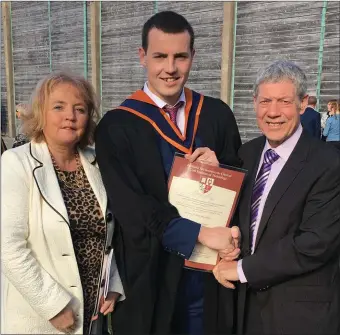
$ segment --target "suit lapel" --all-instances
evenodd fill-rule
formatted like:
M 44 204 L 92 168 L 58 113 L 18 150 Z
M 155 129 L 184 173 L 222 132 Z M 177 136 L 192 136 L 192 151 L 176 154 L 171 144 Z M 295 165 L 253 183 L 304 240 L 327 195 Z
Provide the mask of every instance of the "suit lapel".
M 33 175 L 38 188 L 41 195 L 48 204 L 63 218 L 65 222 L 69 224 L 69 220 L 66 208 L 63 199 L 56 174 L 53 165 L 49 151 L 46 143 L 40 143 L 30 142 L 30 153 L 32 157 L 36 162 L 36 166 L 33 170 Z
M 306 161 L 309 149 L 309 138 L 304 131 L 297 144 L 285 165 L 275 181 L 269 193 L 265 203 L 256 238 L 255 247 L 255 251 L 267 225 L 269 219 L 275 207 L 292 183 L 298 175 L 304 166 Z
M 251 209 L 250 211 L 251 206 L 252 192 L 255 181 L 258 168 L 261 156 L 262 151 L 265 143 L 265 137 L 261 137 L 254 145 L 249 151 L 250 152 L 243 161 L 242 168 L 246 169 L 248 172 L 245 183 L 245 186 L 242 192 L 242 197 L 243 201 L 240 201 L 240 211 L 239 209 L 240 224 L 244 226 L 242 228 L 243 234 L 243 238 L 245 242 L 245 245 L 250 247 L 250 231 Z
M 105 188 L 103 184 L 100 172 L 98 168 L 94 163 L 95 161 L 95 157 L 92 151 L 84 149 L 86 150 L 79 150 L 79 155 L 85 172 L 88 180 L 97 199 L 99 203 L 103 215 L 105 216 L 106 211 L 107 207 L 107 196 Z
M 33 175 L 41 195 L 48 204 L 63 218 L 65 222 L 69 224 L 69 220 L 68 215 L 57 178 L 49 151 L 46 143 L 39 143 L 31 142 L 30 147 L 30 151 L 31 155 L 36 162 L 36 166 L 33 170 Z M 104 186 L 101 177 L 100 172 L 96 165 L 91 163 L 95 163 L 95 158 L 94 153 L 90 150 L 84 149 L 86 150 L 78 150 L 81 162 L 88 180 L 98 200 L 103 215 L 105 215 L 107 206 L 107 198 Z

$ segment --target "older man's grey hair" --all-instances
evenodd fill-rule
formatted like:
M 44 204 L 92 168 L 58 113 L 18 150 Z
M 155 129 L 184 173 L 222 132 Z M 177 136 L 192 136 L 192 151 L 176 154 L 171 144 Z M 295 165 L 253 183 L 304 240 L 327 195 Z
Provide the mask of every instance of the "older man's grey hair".
M 253 89 L 253 93 L 256 98 L 258 95 L 258 89 L 260 84 L 265 83 L 275 83 L 280 82 L 285 80 L 289 80 L 295 85 L 296 89 L 296 93 L 300 101 L 301 102 L 307 93 L 307 80 L 306 76 L 302 70 L 295 63 L 288 61 L 283 60 L 279 60 L 260 70 L 257 76 Z

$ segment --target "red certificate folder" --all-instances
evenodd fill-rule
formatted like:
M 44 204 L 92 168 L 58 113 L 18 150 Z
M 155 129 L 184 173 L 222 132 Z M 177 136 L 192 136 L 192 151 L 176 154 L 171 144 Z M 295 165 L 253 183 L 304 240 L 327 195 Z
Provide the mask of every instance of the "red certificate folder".
M 169 200 L 178 210 L 181 216 L 201 224 L 206 227 L 229 226 L 236 208 L 246 173 L 246 171 L 238 168 L 223 165 L 215 166 L 204 162 L 196 161 L 191 163 L 180 154 L 176 154 L 173 163 L 169 179 Z M 185 266 L 193 269 L 205 271 L 211 271 L 219 260 L 218 253 L 198 243 L 197 243 L 190 259 L 185 261 Z

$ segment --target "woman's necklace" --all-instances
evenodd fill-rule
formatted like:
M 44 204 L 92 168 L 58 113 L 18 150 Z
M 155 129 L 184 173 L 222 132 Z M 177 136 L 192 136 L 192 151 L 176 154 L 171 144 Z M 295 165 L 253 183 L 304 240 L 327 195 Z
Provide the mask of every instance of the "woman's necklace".
M 61 171 L 54 158 L 52 154 L 50 153 L 53 165 L 59 178 L 67 188 L 72 189 L 81 189 L 85 188 L 85 177 L 80 160 L 78 152 L 75 152 L 75 157 L 77 168 L 74 172 L 75 173 L 68 173 L 65 171 Z

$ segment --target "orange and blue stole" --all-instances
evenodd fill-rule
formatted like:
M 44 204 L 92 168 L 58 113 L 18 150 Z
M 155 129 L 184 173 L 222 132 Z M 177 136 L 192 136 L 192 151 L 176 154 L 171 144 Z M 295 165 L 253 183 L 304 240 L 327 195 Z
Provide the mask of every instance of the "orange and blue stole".
M 192 153 L 195 147 L 201 146 L 196 135 L 197 130 L 204 97 L 198 93 L 186 88 L 184 90 L 186 99 L 185 112 L 185 131 L 183 136 L 179 130 L 170 120 L 163 109 L 160 109 L 143 90 L 138 90 L 125 100 L 117 109 L 121 109 L 134 114 L 147 121 L 151 124 L 158 134 L 160 139 L 160 151 L 162 158 L 165 175 L 168 177 L 171 169 L 174 153 L 177 151 L 184 153 Z M 174 318 L 175 325 L 173 331 L 177 333 L 186 333 L 198 335 L 203 334 L 203 306 L 204 284 L 203 272 L 195 271 L 184 269 L 179 285 Z M 182 233 L 181 224 L 171 221 L 166 230 L 170 234 L 167 236 L 180 236 Z M 167 237 L 163 236 L 163 243 L 168 246 L 170 241 L 164 242 Z M 172 245 L 177 245 L 172 239 Z M 193 237 L 188 236 L 188 241 Z
M 163 109 L 159 108 L 143 90 L 138 90 L 125 100 L 117 109 L 125 110 L 136 115 L 149 122 L 161 137 L 167 142 L 179 151 L 183 153 L 192 153 L 194 144 L 195 137 L 198 126 L 201 109 L 203 104 L 204 96 L 187 88 L 184 88 L 186 101 L 185 110 L 185 131 L 183 136 L 179 130 L 170 120 Z

